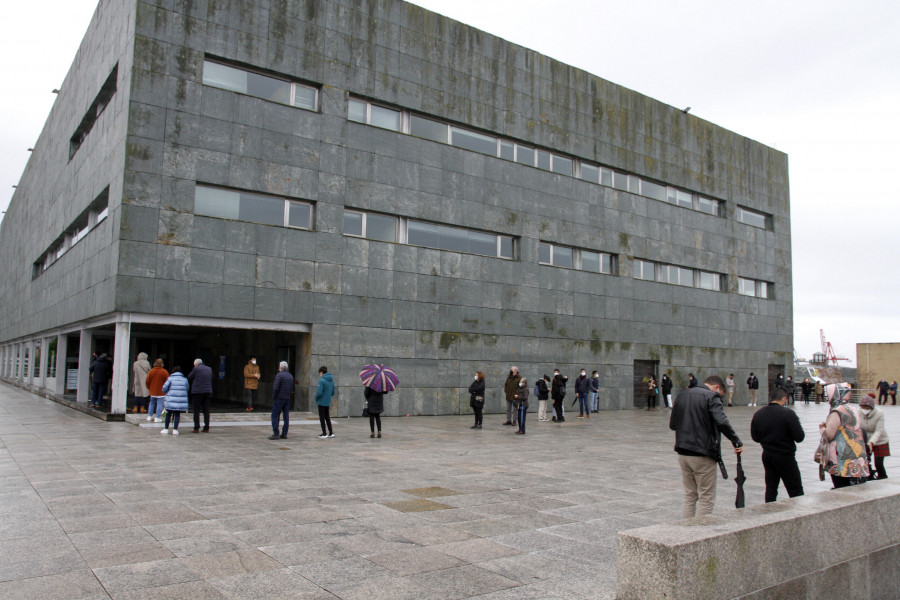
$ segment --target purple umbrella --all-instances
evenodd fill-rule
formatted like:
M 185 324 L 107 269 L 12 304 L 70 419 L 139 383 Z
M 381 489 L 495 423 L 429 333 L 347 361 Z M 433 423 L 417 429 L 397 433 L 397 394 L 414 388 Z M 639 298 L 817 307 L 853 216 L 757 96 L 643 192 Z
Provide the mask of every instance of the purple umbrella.
M 359 374 L 363 384 L 377 392 L 387 392 L 394 391 L 399 383 L 399 378 L 393 369 L 380 365 L 366 365 Z

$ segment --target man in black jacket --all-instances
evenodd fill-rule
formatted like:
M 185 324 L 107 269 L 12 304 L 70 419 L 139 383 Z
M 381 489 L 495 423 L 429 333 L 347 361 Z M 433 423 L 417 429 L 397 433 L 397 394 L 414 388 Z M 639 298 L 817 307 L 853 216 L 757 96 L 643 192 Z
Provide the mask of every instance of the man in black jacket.
M 724 412 L 721 396 L 725 391 L 724 381 L 718 376 L 709 376 L 702 385 L 684 390 L 677 396 L 670 418 L 670 428 L 676 432 L 675 450 L 678 454 L 684 490 L 683 518 L 712 514 L 716 495 L 716 466 L 721 457 L 720 446 L 721 434 L 725 435 L 732 443 L 737 454 L 741 454 L 743 445 Z
M 106 353 L 101 353 L 89 366 L 89 372 L 91 375 L 92 393 L 90 401 L 91 406 L 98 408 L 102 406 L 104 395 L 106 394 L 109 382 L 112 376 L 112 363 L 108 358 Z
M 749 401 L 748 406 L 757 406 L 757 395 L 759 387 L 759 381 L 752 371 L 747 380 L 748 389 L 749 393 Z
M 806 437 L 799 419 L 793 410 L 785 408 L 788 396 L 785 390 L 777 388 L 771 392 L 769 404 L 755 413 L 751 422 L 751 438 L 763 447 L 762 461 L 765 469 L 765 502 L 774 502 L 777 497 L 779 482 L 783 481 L 789 497 L 804 496 L 801 475 L 795 457 L 796 443 L 802 442 Z

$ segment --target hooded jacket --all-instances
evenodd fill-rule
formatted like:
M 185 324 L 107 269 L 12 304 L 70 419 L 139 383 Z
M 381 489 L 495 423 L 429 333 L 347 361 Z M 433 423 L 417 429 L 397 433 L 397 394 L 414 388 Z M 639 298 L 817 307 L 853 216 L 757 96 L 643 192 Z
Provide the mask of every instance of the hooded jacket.
M 331 404 L 332 398 L 334 391 L 334 383 L 332 373 L 325 373 L 320 378 L 317 387 L 315 398 L 317 406 L 329 407 Z
M 175 411 L 186 412 L 188 409 L 188 395 L 189 385 L 188 381 L 181 372 L 176 372 L 171 374 L 162 387 L 162 390 L 165 394 L 165 409 L 168 411 Z
M 104 384 L 109 382 L 112 372 L 112 362 L 105 356 L 100 356 L 91 363 L 89 367 L 89 371 L 92 375 L 92 381 L 96 384 Z
M 139 398 L 149 397 L 150 393 L 146 382 L 146 378 L 151 369 L 151 365 L 147 359 L 148 355 L 142 352 L 137 355 L 137 359 L 133 364 L 133 387 L 134 395 Z

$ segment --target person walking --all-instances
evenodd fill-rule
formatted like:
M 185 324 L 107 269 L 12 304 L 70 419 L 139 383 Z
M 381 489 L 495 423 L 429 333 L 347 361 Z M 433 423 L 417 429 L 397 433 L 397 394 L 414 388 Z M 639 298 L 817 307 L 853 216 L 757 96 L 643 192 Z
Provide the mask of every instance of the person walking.
M 317 386 L 315 397 L 322 432 L 318 437 L 322 439 L 334 437 L 330 415 L 330 407 L 335 388 L 334 384 L 333 377 L 328 371 L 327 366 L 322 365 L 318 372 L 320 376 Z
M 376 438 L 376 424 L 377 426 L 377 437 L 382 438 L 382 429 L 380 415 L 384 409 L 384 395 L 389 392 L 378 392 L 367 386 L 364 391 L 369 418 L 370 430 L 370 438 Z
M 504 391 L 507 404 L 507 420 L 502 424 L 508 426 L 517 425 L 517 415 L 514 409 L 515 401 L 515 396 L 518 390 L 518 386 L 521 376 L 516 366 L 511 366 L 509 373 L 504 386 Z
M 191 387 L 190 392 L 193 405 L 193 414 L 194 424 L 193 433 L 200 433 L 200 415 L 202 410 L 204 421 L 203 432 L 209 432 L 210 414 L 210 399 L 212 392 L 212 371 L 210 367 L 204 364 L 200 357 L 194 360 L 194 367 L 188 376 Z
M 598 371 L 594 370 L 590 379 L 590 388 L 589 395 L 590 411 L 593 413 L 598 413 L 599 383 L 599 376 Z
M 188 405 L 189 383 L 182 373 L 180 366 L 174 366 L 171 373 L 163 385 L 162 390 L 165 395 L 165 412 L 166 410 L 164 429 L 160 432 L 165 435 L 170 433 L 170 423 L 172 424 L 172 428 L 171 432 L 174 436 L 179 434 L 178 430 L 181 414 L 188 410 Z
M 527 378 L 522 377 L 519 383 L 519 388 L 515 397 L 518 416 L 519 428 L 515 433 L 518 434 L 525 434 L 525 424 L 528 406 L 529 392 L 527 384 Z
M 258 366 L 256 357 L 251 355 L 243 369 L 244 383 L 244 393 L 246 404 L 246 412 L 252 412 L 256 399 L 260 378 L 260 370 Z
M 815 399 L 815 404 L 817 405 L 824 400 L 824 385 L 821 380 L 817 380 L 814 387 Z
M 747 380 L 748 389 L 749 395 L 749 401 L 748 406 L 757 406 L 757 397 L 759 386 L 759 380 L 752 371 Z
M 661 380 L 661 389 L 662 393 L 667 409 L 672 409 L 672 396 L 673 382 L 669 376 L 664 373 Z
M 831 407 L 827 420 L 819 425 L 820 434 L 828 444 L 824 467 L 831 477 L 835 489 L 865 483 L 869 474 L 868 466 L 863 444 L 864 439 L 859 408 L 849 403 L 852 389 L 848 383 L 825 385 L 825 393 Z
M 875 406 L 874 394 L 869 394 L 859 400 L 860 424 L 868 439 L 867 453 L 874 458 L 875 473 L 870 473 L 868 479 L 872 480 L 876 478 L 880 480 L 888 478 L 884 465 L 884 458 L 890 456 L 889 439 L 884 426 L 884 410 Z
M 269 440 L 280 439 L 286 439 L 289 427 L 289 420 L 290 402 L 294 384 L 294 378 L 288 371 L 288 363 L 282 360 L 279 364 L 279 370 L 273 382 L 273 406 L 271 416 L 273 435 L 269 436 Z M 279 422 L 282 416 L 283 424 L 279 435 Z
M 678 455 L 684 490 L 682 518 L 707 515 L 713 511 L 716 495 L 716 467 L 721 458 L 721 433 L 731 441 L 737 455 L 743 452 L 743 444 L 724 412 L 720 396 L 726 391 L 724 381 L 718 376 L 707 377 L 702 387 L 688 388 L 680 393 L 675 402 L 670 418 L 669 426 L 676 434 L 675 451 Z
M 653 410 L 653 411 L 657 410 L 657 398 L 658 392 L 657 383 L 655 377 L 651 375 L 647 387 L 647 410 L 649 411 Z
M 588 399 L 588 395 L 590 391 L 590 382 L 586 375 L 586 371 L 582 369 L 574 384 L 575 391 L 579 405 L 579 415 L 577 418 L 586 418 L 590 419 L 590 412 Z
M 726 388 L 726 392 L 727 406 L 730 407 L 733 405 L 733 399 L 735 387 L 734 375 L 731 372 L 725 380 Z
M 470 396 L 470 406 L 473 410 L 475 419 L 472 429 L 481 429 L 483 421 L 484 393 L 485 395 L 486 385 L 485 376 L 483 372 L 477 371 L 474 377 L 474 381 L 470 385 L 468 389 Z
M 150 394 L 146 382 L 146 378 L 151 369 L 151 365 L 147 359 L 148 355 L 143 352 L 137 354 L 137 359 L 133 364 L 133 390 L 134 396 L 133 413 L 147 412 Z
M 807 376 L 800 385 L 801 389 L 802 398 L 804 403 L 808 405 L 810 400 L 810 396 L 814 388 L 814 385 Z
M 548 385 L 550 382 L 550 377 L 546 374 L 536 382 L 535 387 L 536 396 L 539 402 L 538 415 L 539 422 L 549 421 L 546 415 L 547 402 L 550 390 Z
M 164 408 L 165 393 L 163 390 L 163 386 L 170 376 L 169 372 L 164 367 L 164 363 L 161 358 L 157 358 L 154 362 L 153 367 L 146 376 L 145 381 L 150 397 L 147 419 L 147 421 L 161 422 L 160 415 Z
M 877 401 L 878 405 L 886 405 L 888 400 L 888 393 L 890 389 L 890 385 L 883 377 L 876 386 L 878 393 L 878 399 Z
M 91 385 L 92 393 L 90 401 L 91 406 L 97 408 L 102 407 L 104 397 L 107 391 L 107 388 L 112 375 L 112 364 L 105 353 L 101 353 L 89 366 L 89 372 L 91 375 Z
M 898 390 L 898 381 L 893 381 L 889 388 L 889 394 L 891 401 L 891 405 L 896 405 L 897 394 Z
M 561 375 L 559 369 L 555 369 L 553 379 L 551 385 L 551 397 L 555 414 L 553 421 L 558 423 L 565 422 L 563 402 L 566 394 L 566 383 L 569 377 Z
M 763 447 L 762 459 L 765 475 L 765 503 L 774 502 L 777 498 L 779 482 L 783 482 L 789 497 L 804 496 L 800 471 L 795 458 L 796 444 L 804 441 L 805 435 L 797 414 L 792 410 L 785 407 L 787 396 L 785 390 L 776 388 L 771 392 L 768 405 L 754 413 L 751 422 L 751 438 Z

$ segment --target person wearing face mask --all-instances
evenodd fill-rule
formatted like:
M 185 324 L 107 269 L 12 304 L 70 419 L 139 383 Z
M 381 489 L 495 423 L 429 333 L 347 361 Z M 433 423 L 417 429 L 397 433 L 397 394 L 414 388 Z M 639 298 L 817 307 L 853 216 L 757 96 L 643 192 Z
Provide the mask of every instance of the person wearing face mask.
M 884 413 L 882 409 L 875 406 L 875 395 L 870 393 L 859 400 L 860 418 L 860 425 L 869 438 L 867 446 L 868 454 L 874 457 L 874 465 L 878 480 L 888 478 L 884 466 L 884 458 L 890 455 L 889 444 L 889 439 L 884 427 Z M 875 479 L 875 473 L 870 473 L 869 480 Z
M 475 375 L 473 383 L 469 386 L 468 390 L 470 394 L 470 405 L 473 410 L 475 418 L 475 422 L 471 429 L 481 429 L 483 420 L 484 393 L 486 388 L 485 377 L 483 372 L 477 371 Z
M 578 378 L 576 378 L 574 386 L 579 406 L 579 416 L 576 418 L 586 418 L 590 419 L 590 408 L 588 400 L 588 395 L 590 391 L 590 381 L 586 376 L 586 371 L 582 369 Z
M 549 388 L 548 383 L 550 383 L 550 377 L 545 374 L 542 379 L 538 379 L 535 388 L 536 396 L 539 400 L 538 417 L 539 421 L 543 422 L 548 420 L 546 416 L 546 411 L 547 401 L 549 397 Z
M 516 366 L 511 366 L 507 379 L 504 386 L 504 391 L 507 404 L 507 420 L 502 424 L 506 426 L 516 425 L 518 417 L 514 408 L 516 395 L 518 390 L 521 377 Z
M 528 406 L 529 391 L 526 378 L 522 377 L 519 383 L 519 386 L 515 398 L 518 415 L 519 428 L 516 432 L 516 434 L 525 434 L 525 423 Z
M 770 395 L 770 402 L 767 406 L 754 413 L 751 423 L 751 438 L 763 447 L 762 459 L 765 473 L 765 502 L 774 502 L 777 497 L 779 483 L 783 482 L 789 497 L 794 497 L 804 495 L 801 475 L 795 458 L 796 444 L 804 440 L 805 435 L 797 414 L 791 409 L 784 408 L 789 396 L 783 388 L 775 388 Z
M 244 376 L 244 392 L 246 403 L 246 412 L 253 412 L 253 405 L 255 401 L 259 384 L 260 376 L 260 370 L 255 356 L 250 356 L 243 370 Z
M 565 422 L 563 403 L 566 393 L 566 383 L 569 377 L 560 375 L 559 369 L 555 369 L 553 379 L 551 385 L 551 397 L 555 414 L 553 421 L 558 423 Z

